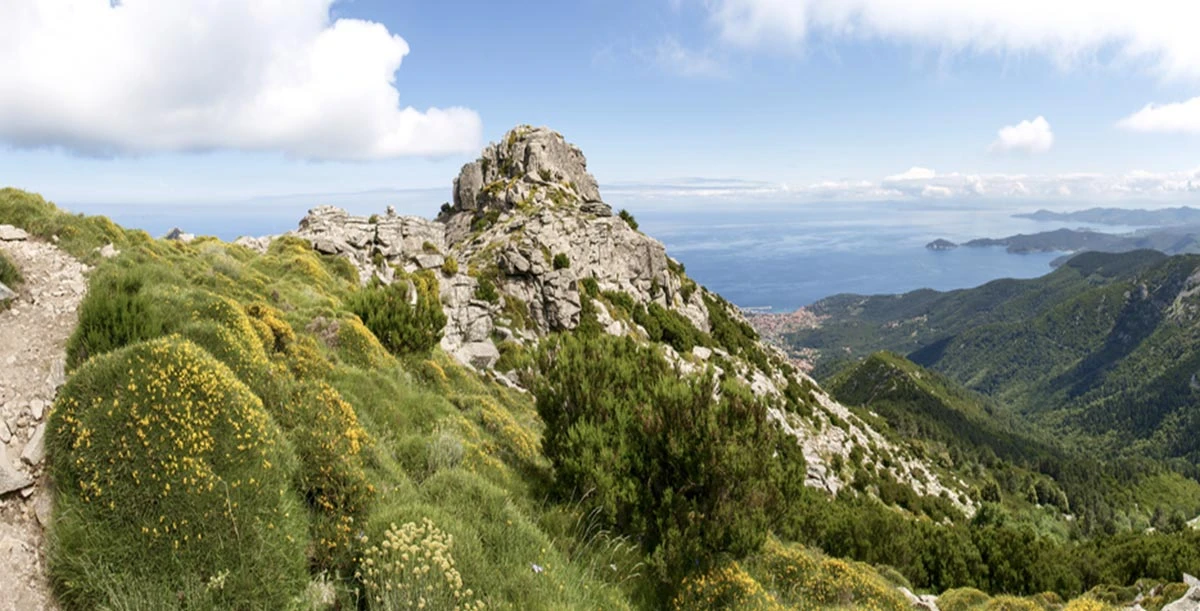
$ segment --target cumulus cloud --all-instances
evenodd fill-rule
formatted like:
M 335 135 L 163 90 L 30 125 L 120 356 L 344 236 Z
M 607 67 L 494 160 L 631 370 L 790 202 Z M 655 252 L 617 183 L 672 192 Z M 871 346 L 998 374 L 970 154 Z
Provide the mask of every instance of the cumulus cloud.
M 53 146 L 95 155 L 226 149 L 275 152 L 308 159 L 365 159 L 475 151 L 481 139 L 481 120 L 475 112 L 460 107 L 419 109 L 401 105 L 395 74 L 410 47 L 380 23 L 330 17 L 331 0 L 121 0 L 41 0 L 0 3 L 0 56 L 10 60 L 0 63 L 0 140 L 19 147 Z
M 1015 125 L 1006 126 L 998 130 L 997 138 L 989 147 L 989 152 L 1005 152 L 1014 151 L 1028 153 L 1044 153 L 1052 147 L 1054 138 L 1050 125 L 1044 117 L 1039 116 L 1033 120 L 1024 120 Z
M 1183 102 L 1164 104 L 1149 104 L 1140 110 L 1119 121 L 1117 125 L 1121 128 L 1141 132 L 1184 133 L 1200 134 L 1200 97 L 1195 97 Z
M 902 173 L 885 177 L 883 182 L 901 182 L 919 180 L 926 180 L 934 178 L 936 174 L 935 170 L 915 166 Z
M 721 61 L 712 56 L 710 52 L 694 50 L 683 46 L 675 38 L 667 38 L 660 42 L 654 52 L 654 63 L 664 70 L 680 76 L 698 78 L 718 78 L 727 76 L 726 67 Z
M 982 0 L 911 0 L 903 3 L 892 0 L 709 0 L 704 3 L 722 40 L 744 47 L 800 47 L 814 34 L 838 38 L 881 38 L 948 51 L 1025 54 L 1038 52 L 1065 66 L 1097 58 L 1101 52 L 1120 61 L 1145 62 L 1164 77 L 1200 78 L 1200 37 L 1195 36 L 1194 24 L 1200 21 L 1200 3 L 1171 0 L 1144 0 L 1138 3 L 1119 0 Z

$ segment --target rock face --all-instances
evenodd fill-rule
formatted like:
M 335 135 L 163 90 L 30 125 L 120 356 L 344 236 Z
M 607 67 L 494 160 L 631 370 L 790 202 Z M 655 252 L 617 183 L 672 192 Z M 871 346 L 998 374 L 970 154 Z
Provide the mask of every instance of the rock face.
M 299 228 L 293 235 L 309 240 L 317 251 L 326 254 L 347 256 L 356 266 L 364 283 L 375 274 L 388 281 L 386 269 L 391 265 L 396 265 L 408 271 L 440 267 L 444 261 L 441 253 L 445 250 L 444 227 L 439 223 L 416 217 L 389 215 L 365 217 L 349 215 L 346 211 L 330 206 L 321 206 L 311 210 L 300 222 Z M 243 238 L 238 242 L 256 250 L 265 249 L 259 241 Z

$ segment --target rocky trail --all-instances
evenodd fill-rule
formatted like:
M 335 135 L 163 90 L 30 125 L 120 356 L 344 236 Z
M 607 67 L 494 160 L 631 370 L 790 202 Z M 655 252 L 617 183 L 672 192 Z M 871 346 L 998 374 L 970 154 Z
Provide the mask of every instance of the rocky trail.
M 0 248 L 22 272 L 24 281 L 7 311 L 0 310 L 0 611 L 20 611 L 55 608 L 47 577 L 44 528 L 49 522 L 52 501 L 44 466 L 44 438 L 47 415 L 58 389 L 64 381 L 65 344 L 76 323 L 78 307 L 86 290 L 85 266 L 52 245 L 24 237 L 24 232 L 7 230 L 0 233 Z

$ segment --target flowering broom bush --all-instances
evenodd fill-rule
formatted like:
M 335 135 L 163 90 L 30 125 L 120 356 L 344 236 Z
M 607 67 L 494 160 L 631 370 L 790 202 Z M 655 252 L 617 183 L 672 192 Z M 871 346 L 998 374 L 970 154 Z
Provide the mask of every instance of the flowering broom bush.
M 258 398 L 224 366 L 201 348 L 175 335 L 133 345 L 95 358 L 84 364 L 63 388 L 49 422 L 47 440 L 51 472 L 58 489 L 57 538 L 50 560 L 60 578 L 60 598 L 67 607 L 103 607 L 107 587 L 88 566 L 105 566 L 142 573 L 135 575 L 167 593 L 181 591 L 183 582 L 208 581 L 221 576 L 222 590 L 239 599 L 224 601 L 232 606 L 275 608 L 305 583 L 304 549 L 307 544 L 302 510 L 291 487 L 297 463 L 293 451 Z

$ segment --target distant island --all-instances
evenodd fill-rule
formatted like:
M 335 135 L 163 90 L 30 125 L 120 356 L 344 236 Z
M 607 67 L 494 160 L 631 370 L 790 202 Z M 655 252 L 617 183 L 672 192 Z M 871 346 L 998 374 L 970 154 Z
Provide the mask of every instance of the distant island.
M 1155 250 L 1170 255 L 1200 253 L 1200 224 L 1173 228 L 1150 229 L 1128 234 L 1110 234 L 1081 229 L 1062 229 L 1032 234 L 1019 234 L 1001 238 L 981 238 L 965 242 L 960 246 L 973 248 L 1003 246 L 1009 253 L 1018 254 L 1053 252 L 1066 252 L 1070 255 L 1053 260 L 1050 265 L 1057 267 L 1074 255 L 1082 252 L 1093 251 L 1116 253 L 1145 249 Z M 950 250 L 959 246 L 949 240 L 939 239 L 925 245 L 929 250 Z
M 1094 208 L 1062 213 L 1042 209 L 1032 213 L 1021 213 L 1012 217 L 1044 222 L 1061 221 L 1072 221 L 1111 225 L 1144 226 L 1163 226 L 1185 224 L 1200 224 L 1200 209 L 1184 206 L 1180 207 L 1149 210 L 1144 209 Z
M 940 238 L 929 243 L 925 246 L 927 249 L 937 251 L 944 251 L 956 249 L 959 245 L 948 240 Z

